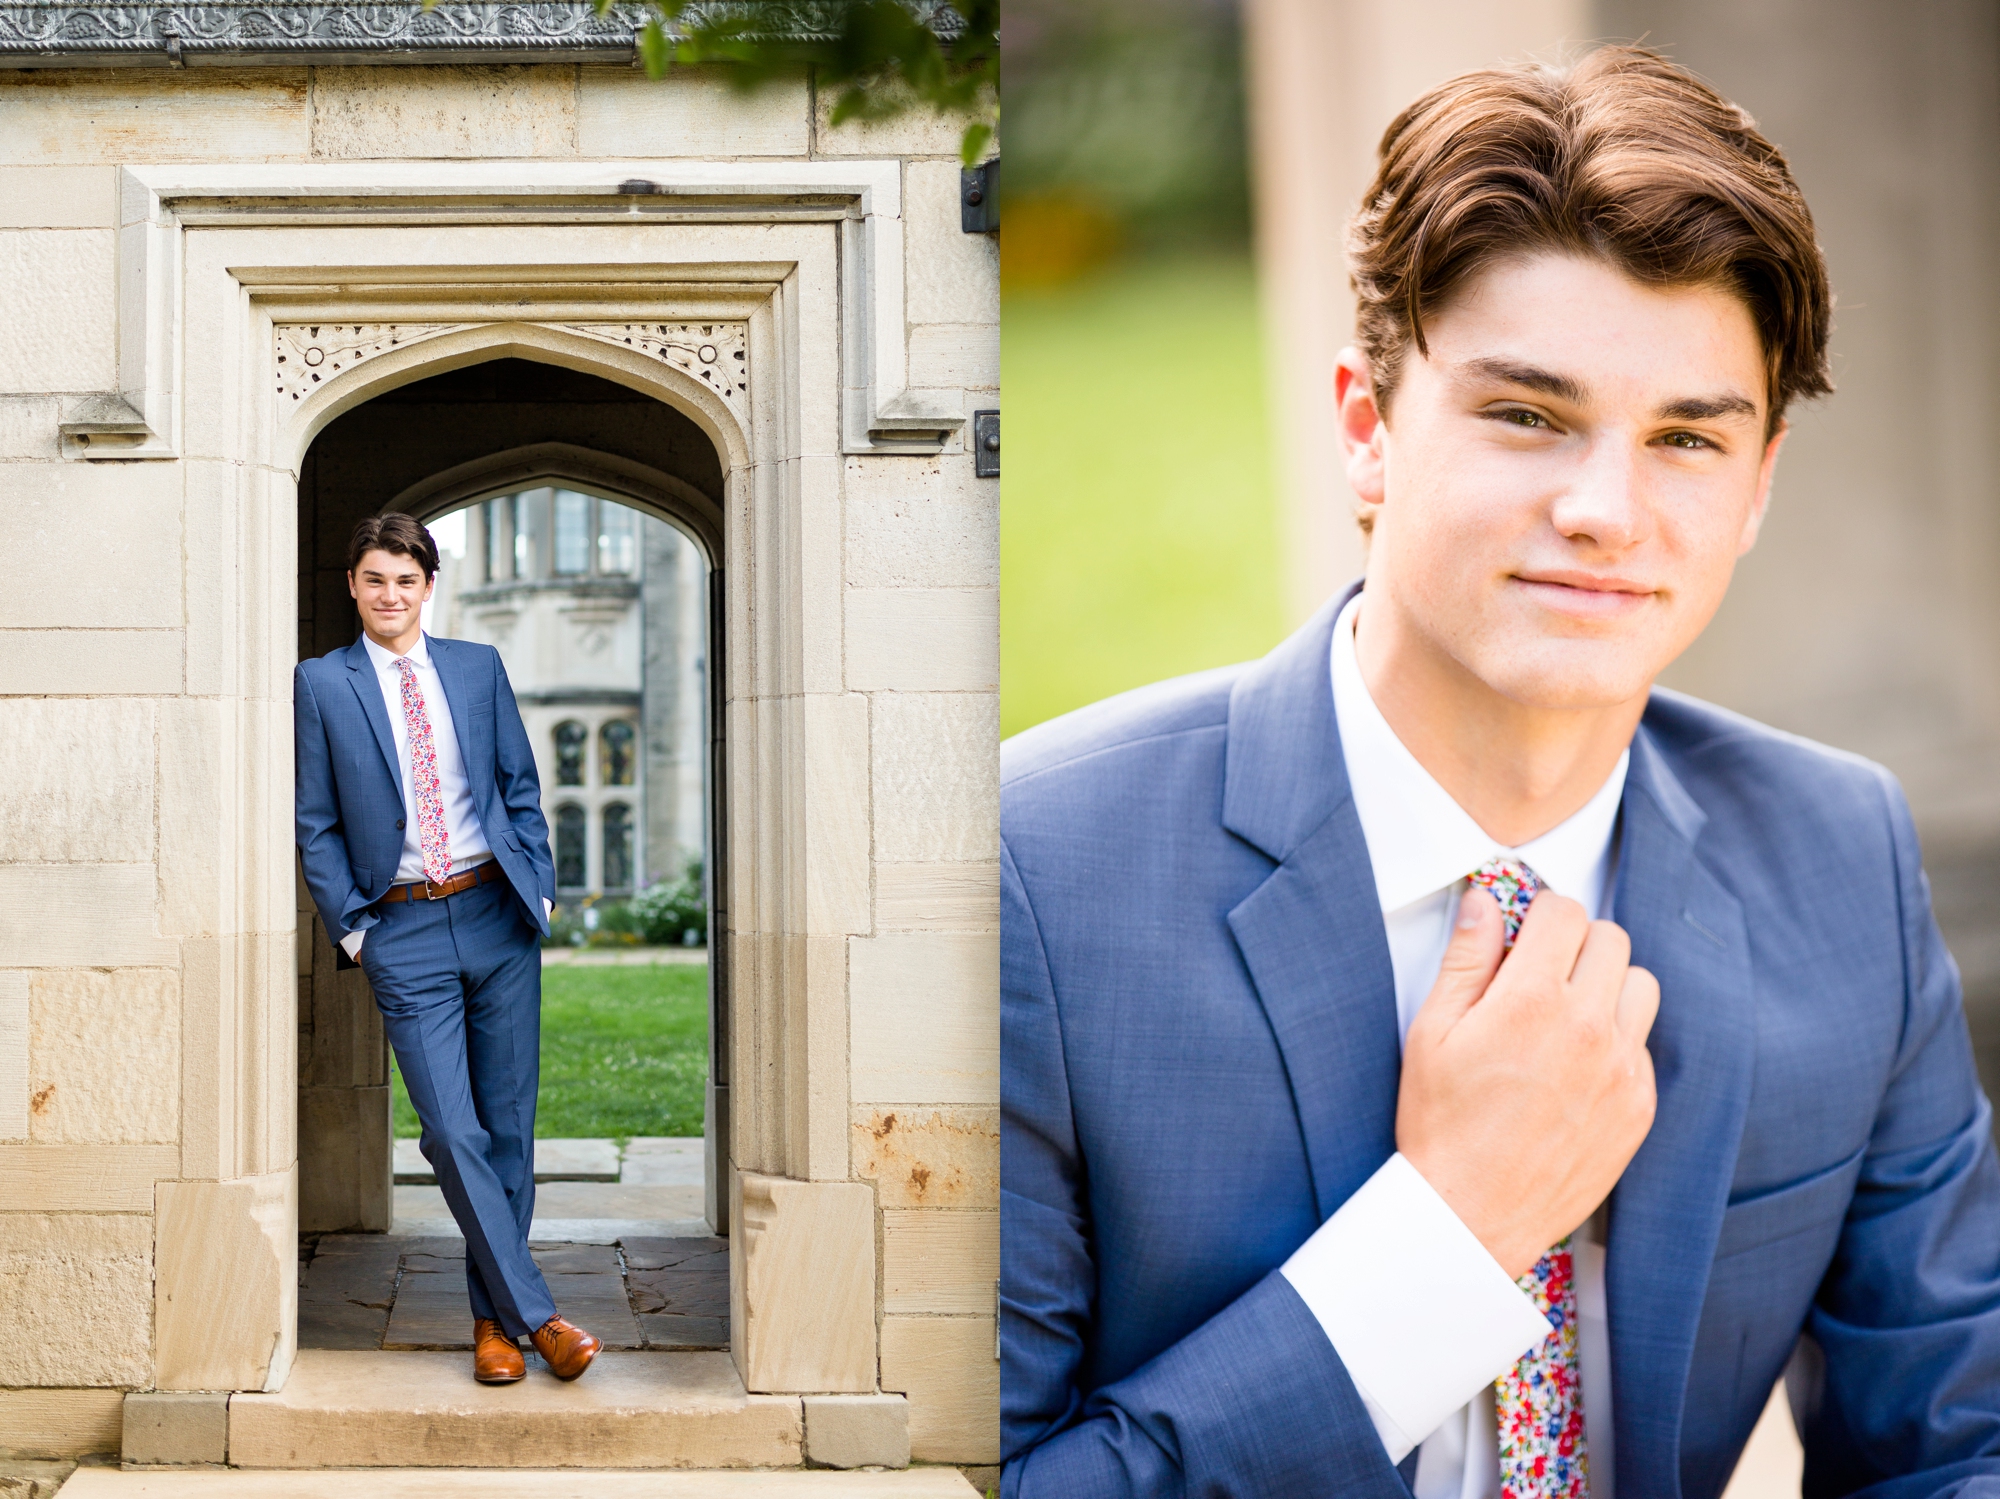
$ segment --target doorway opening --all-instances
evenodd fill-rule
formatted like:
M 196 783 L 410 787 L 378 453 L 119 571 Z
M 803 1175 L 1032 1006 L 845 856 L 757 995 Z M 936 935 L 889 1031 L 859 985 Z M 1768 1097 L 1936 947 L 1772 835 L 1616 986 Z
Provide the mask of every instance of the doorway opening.
M 722 458 L 696 424 L 668 405 L 596 375 L 505 357 L 415 381 L 348 411 L 320 432 L 302 465 L 299 490 L 300 654 L 348 646 L 359 628 L 345 585 L 345 538 L 364 514 L 403 510 L 430 526 L 444 559 L 424 624 L 433 635 L 482 641 L 501 652 L 536 760 L 557 874 L 557 910 L 545 948 L 535 1250 L 560 1307 L 615 1348 L 719 1348 L 727 1345 L 727 977 L 706 938 L 720 928 L 723 743 L 719 705 Z M 334 969 L 332 950 L 301 892 L 300 1347 L 457 1348 L 471 1341 L 458 1232 L 416 1147 L 416 1126 L 362 975 Z

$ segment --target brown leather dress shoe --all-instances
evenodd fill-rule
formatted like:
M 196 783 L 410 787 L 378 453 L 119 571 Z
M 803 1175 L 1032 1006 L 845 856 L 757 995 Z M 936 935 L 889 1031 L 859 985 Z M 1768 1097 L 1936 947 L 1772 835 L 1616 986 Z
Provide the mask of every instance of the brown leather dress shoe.
M 552 1373 L 559 1379 L 573 1380 L 584 1372 L 601 1348 L 601 1340 L 559 1316 L 554 1316 L 530 1335 L 532 1342 Z
M 474 1368 L 476 1381 L 488 1384 L 510 1383 L 521 1380 L 525 1374 L 525 1360 L 516 1340 L 505 1335 L 496 1321 L 485 1319 L 474 1319 L 475 1351 Z

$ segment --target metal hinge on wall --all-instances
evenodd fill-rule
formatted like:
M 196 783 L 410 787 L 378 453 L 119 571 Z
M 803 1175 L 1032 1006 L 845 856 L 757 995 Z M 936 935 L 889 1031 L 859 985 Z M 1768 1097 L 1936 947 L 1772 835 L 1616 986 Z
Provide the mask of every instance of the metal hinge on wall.
M 976 477 L 1000 477 L 1000 413 L 997 409 L 975 410 L 973 414 L 973 443 Z
M 998 188 L 1000 162 L 997 156 L 975 167 L 963 168 L 961 172 L 961 221 L 963 233 L 995 233 L 1000 227 Z

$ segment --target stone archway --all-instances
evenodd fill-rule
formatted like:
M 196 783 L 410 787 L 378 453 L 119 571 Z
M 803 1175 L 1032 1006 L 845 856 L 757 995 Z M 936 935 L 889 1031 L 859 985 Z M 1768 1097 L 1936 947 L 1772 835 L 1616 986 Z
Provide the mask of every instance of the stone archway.
M 496 495 L 550 482 L 578 486 L 669 522 L 685 534 L 705 559 L 711 600 L 723 588 L 722 456 L 693 419 L 650 394 L 566 367 L 506 356 L 419 377 L 343 410 L 319 429 L 301 464 L 299 484 L 299 652 L 302 657 L 345 647 L 355 628 L 342 573 L 344 536 L 364 514 L 403 510 L 425 520 Z M 299 904 L 300 1055 L 298 1152 L 301 1232 L 380 1232 L 392 1226 L 387 1051 L 366 982 L 354 970 L 341 971 L 304 893 Z M 709 1088 L 706 1104 L 706 1218 L 718 1232 L 728 1228 L 728 943 L 717 942 L 711 962 Z M 725 735 L 717 679 L 710 677 L 706 785 L 713 791 L 705 821 L 714 926 L 726 931 Z M 292 338 L 284 351 L 336 376 L 354 365 L 351 347 Z M 705 655 L 712 661 L 727 660 L 720 611 L 709 609 Z M 687 361 L 700 368 L 698 344 Z

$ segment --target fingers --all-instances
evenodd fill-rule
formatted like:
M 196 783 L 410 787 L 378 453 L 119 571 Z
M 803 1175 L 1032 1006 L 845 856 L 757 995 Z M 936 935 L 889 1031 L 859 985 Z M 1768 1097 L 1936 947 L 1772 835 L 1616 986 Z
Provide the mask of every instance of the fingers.
M 1616 924 L 1606 919 L 1588 923 L 1584 940 L 1569 978 L 1573 990 L 1584 997 L 1601 996 L 1606 1009 L 1611 1008 L 1619 996 L 1621 981 L 1630 964 L 1631 944 L 1628 934 Z
M 1435 983 L 1415 1022 L 1448 1030 L 1482 997 L 1504 957 L 1504 925 L 1498 904 L 1482 890 L 1473 887 L 1462 896 L 1452 936 Z
M 1659 982 L 1650 971 L 1640 967 L 1629 967 L 1619 992 L 1615 1017 L 1615 1022 L 1619 1035 L 1642 1049 L 1657 1015 L 1660 1002 Z
M 1536 975 L 1566 980 L 1573 971 L 1590 924 L 1580 903 L 1546 888 L 1535 896 L 1524 918 L 1509 962 L 1512 969 L 1522 978 L 1530 976 L 1523 970 L 1532 970 Z

